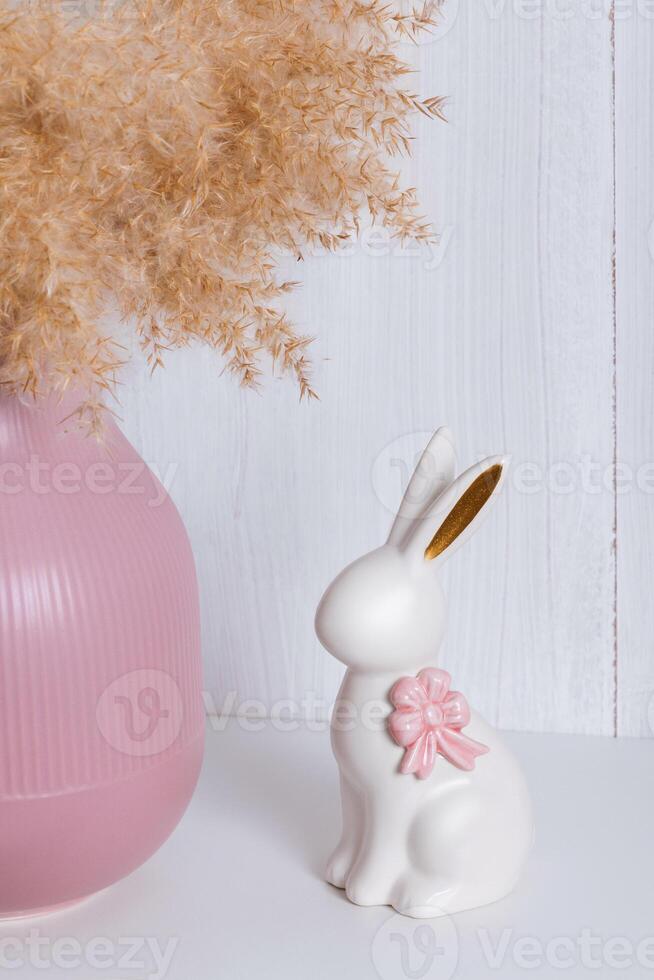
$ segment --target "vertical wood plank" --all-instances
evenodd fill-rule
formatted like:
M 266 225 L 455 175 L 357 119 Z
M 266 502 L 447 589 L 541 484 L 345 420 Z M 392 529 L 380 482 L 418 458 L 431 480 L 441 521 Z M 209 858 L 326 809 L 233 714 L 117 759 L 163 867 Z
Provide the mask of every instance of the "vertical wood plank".
M 618 607 L 617 719 L 619 735 L 652 736 L 654 729 L 654 604 L 650 590 L 654 569 L 654 430 L 653 426 L 654 358 L 654 122 L 650 97 L 654 86 L 654 11 L 649 4 L 634 4 L 627 15 L 616 20 L 616 177 L 617 199 L 617 449 L 622 490 L 618 497 L 617 517 Z
M 171 490 L 191 533 L 202 587 L 206 681 L 219 711 L 232 691 L 239 700 L 258 698 L 268 709 L 289 698 L 299 713 L 312 713 L 334 698 L 342 669 L 320 650 L 312 632 L 313 611 L 324 587 L 346 562 L 383 542 L 421 434 L 447 422 L 455 431 L 462 466 L 487 453 L 508 450 L 514 459 L 506 495 L 487 524 L 445 570 L 451 619 L 441 659 L 473 703 L 495 723 L 516 729 L 611 733 L 613 724 L 613 500 L 610 490 L 591 493 L 583 486 L 585 458 L 610 469 L 612 458 L 612 163 L 610 22 L 586 19 L 576 7 L 573 19 L 523 17 L 514 4 L 461 4 L 446 34 L 416 49 L 424 94 L 450 94 L 449 124 L 419 123 L 416 159 L 406 168 L 443 237 L 441 250 L 409 255 L 377 237 L 355 245 L 347 256 L 310 258 L 302 269 L 303 287 L 289 302 L 297 323 L 320 338 L 314 349 L 320 404 L 298 407 L 292 386 L 272 381 L 264 398 L 238 391 L 205 351 L 175 355 L 149 385 L 135 367 L 123 398 L 124 427 L 146 459 L 177 466 Z

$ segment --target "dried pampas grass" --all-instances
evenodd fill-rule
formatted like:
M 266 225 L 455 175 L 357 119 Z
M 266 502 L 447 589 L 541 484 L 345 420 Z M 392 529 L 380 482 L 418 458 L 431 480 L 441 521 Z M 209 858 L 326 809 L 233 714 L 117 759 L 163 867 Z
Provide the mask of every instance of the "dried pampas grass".
M 277 280 L 273 250 L 280 248 L 299 256 L 307 245 L 335 249 L 356 235 L 362 208 L 400 239 L 428 240 L 431 231 L 417 214 L 414 190 L 402 188 L 388 158 L 409 151 L 409 119 L 414 112 L 440 116 L 440 100 L 421 101 L 403 86 L 408 69 L 395 52 L 396 41 L 431 25 L 434 3 L 402 16 L 381 0 L 152 0 L 103 11 L 85 22 L 73 21 L 54 5 L 37 2 L 22 9 L 0 0 L 0 383 L 13 392 L 44 393 L 76 384 L 88 393 L 80 414 L 91 428 L 101 427 L 102 392 L 113 389 L 124 352 L 115 338 L 101 331 L 102 314 L 116 308 L 134 323 L 152 368 L 160 364 L 163 351 L 200 340 L 215 348 L 245 385 L 256 385 L 262 351 L 298 380 L 301 395 L 311 395 L 304 337 L 298 336 L 277 303 L 292 284 Z

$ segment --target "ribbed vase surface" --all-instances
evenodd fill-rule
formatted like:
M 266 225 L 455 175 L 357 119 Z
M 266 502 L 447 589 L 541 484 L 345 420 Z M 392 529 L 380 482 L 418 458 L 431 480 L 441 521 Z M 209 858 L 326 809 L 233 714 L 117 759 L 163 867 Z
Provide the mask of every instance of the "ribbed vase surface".
M 174 505 L 158 481 L 109 418 L 102 443 L 60 423 L 76 405 L 75 399 L 24 404 L 13 396 L 0 396 L 0 917 L 27 914 L 83 898 L 124 877 L 152 855 L 175 828 L 193 793 L 202 759 L 204 727 L 201 688 L 199 607 L 196 575 L 188 537 Z

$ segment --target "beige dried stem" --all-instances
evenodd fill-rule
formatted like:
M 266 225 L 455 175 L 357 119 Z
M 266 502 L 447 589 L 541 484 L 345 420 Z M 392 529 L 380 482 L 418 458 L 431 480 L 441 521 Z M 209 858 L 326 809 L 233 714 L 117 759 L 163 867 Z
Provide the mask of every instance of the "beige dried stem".
M 263 353 L 296 379 L 302 396 L 311 396 L 305 338 L 295 333 L 278 302 L 291 285 L 278 279 L 274 256 L 279 248 L 300 256 L 306 247 L 337 249 L 356 234 L 362 209 L 400 239 L 428 240 L 432 232 L 418 213 L 414 190 L 403 188 L 389 158 L 410 151 L 409 118 L 416 112 L 440 116 L 440 99 L 422 101 L 404 87 L 409 70 L 397 53 L 397 40 L 432 26 L 435 7 L 428 3 L 403 16 L 380 0 L 132 0 L 83 22 L 39 1 L 19 10 L 0 0 L 0 383 L 11 391 L 42 393 L 77 384 L 89 393 L 79 413 L 93 430 L 101 426 L 102 395 L 114 388 L 125 351 L 98 326 L 111 305 L 134 324 L 152 367 L 161 364 L 163 351 L 201 340 L 215 349 L 245 385 L 257 385 Z

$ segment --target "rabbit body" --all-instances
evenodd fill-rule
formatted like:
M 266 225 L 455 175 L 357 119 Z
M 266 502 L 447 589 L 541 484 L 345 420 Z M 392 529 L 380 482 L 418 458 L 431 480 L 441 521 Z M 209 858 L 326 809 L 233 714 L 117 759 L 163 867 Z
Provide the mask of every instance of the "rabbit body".
M 328 864 L 327 881 L 345 890 L 349 899 L 359 905 L 390 905 L 403 914 L 424 917 L 450 913 L 493 902 L 513 890 L 530 847 L 533 833 L 530 804 L 525 781 L 516 760 L 490 725 L 474 712 L 465 733 L 490 748 L 488 754 L 479 759 L 474 770 L 466 773 L 439 756 L 430 778 L 422 780 L 398 772 L 403 749 L 384 734 L 383 727 L 391 708 L 387 695 L 399 675 L 390 673 L 370 674 L 348 669 L 339 693 L 335 719 L 342 704 L 353 717 L 365 718 L 371 704 L 388 704 L 387 714 L 377 713 L 378 726 L 358 722 L 350 728 L 336 720 L 332 727 L 332 747 L 340 769 L 343 816 L 342 838 Z
M 476 747 L 470 759 L 449 753 L 439 741 L 439 752 L 427 774 L 406 769 L 405 742 L 397 744 L 389 729 L 394 688 L 402 678 L 413 678 L 426 668 L 435 668 L 445 622 L 445 600 L 434 569 L 472 533 L 483 510 L 502 485 L 504 461 L 499 458 L 482 461 L 454 481 L 454 457 L 449 430 L 438 430 L 425 451 L 411 481 L 387 543 L 348 566 L 327 589 L 316 613 L 316 631 L 325 648 L 348 667 L 338 696 L 332 721 L 332 746 L 340 771 L 343 818 L 342 838 L 328 864 L 327 879 L 358 905 L 391 905 L 401 913 L 417 917 L 439 916 L 493 902 L 514 889 L 534 837 L 529 793 L 519 765 L 498 734 L 456 694 L 465 705 L 453 736 Z M 449 676 L 438 670 L 430 672 L 449 681 Z

